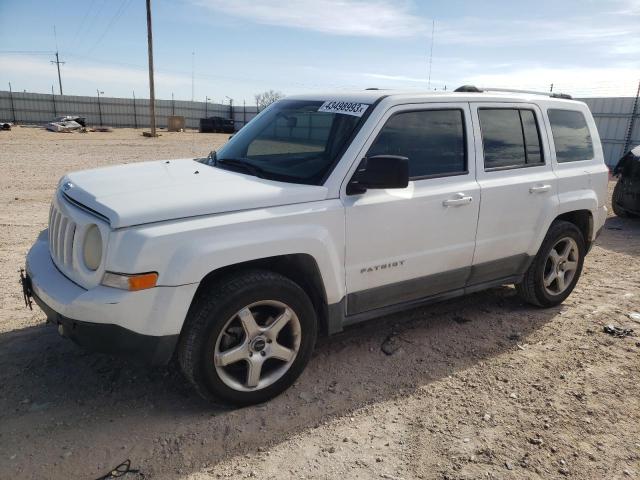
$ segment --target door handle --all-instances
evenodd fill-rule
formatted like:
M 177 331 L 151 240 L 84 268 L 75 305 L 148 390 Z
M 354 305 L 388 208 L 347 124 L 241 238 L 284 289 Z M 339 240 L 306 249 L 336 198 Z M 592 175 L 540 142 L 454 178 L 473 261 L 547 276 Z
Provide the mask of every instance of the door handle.
M 529 191 L 531 194 L 538 193 L 542 193 L 547 192 L 551 190 L 551 185 L 547 184 L 543 184 L 545 185 L 537 185 L 530 187 Z
M 463 193 L 457 193 L 455 198 L 449 199 L 443 201 L 443 206 L 447 207 L 454 206 L 458 206 L 467 205 L 472 203 L 473 197 L 467 196 Z

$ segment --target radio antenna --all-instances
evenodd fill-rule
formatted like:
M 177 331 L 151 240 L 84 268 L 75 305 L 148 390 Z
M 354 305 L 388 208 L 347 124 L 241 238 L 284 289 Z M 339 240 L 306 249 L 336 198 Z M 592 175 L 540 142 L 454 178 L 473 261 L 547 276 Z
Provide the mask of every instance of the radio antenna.
M 433 57 L 434 34 L 435 28 L 435 20 L 432 20 L 432 31 L 431 38 L 430 53 L 429 58 L 428 79 L 428 88 L 430 91 L 431 83 L 432 61 Z

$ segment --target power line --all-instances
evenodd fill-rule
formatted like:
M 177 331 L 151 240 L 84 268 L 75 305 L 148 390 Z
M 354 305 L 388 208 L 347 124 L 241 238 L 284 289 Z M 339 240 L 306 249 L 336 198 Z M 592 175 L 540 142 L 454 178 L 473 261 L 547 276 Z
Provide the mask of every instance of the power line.
M 121 4 L 107 25 L 107 26 L 101 35 L 89 50 L 86 51 L 87 54 L 92 52 L 102 41 L 111 28 L 120 18 L 126 10 L 130 4 L 132 0 L 122 0 Z
M 26 51 L 6 50 L 0 50 L 0 54 L 6 54 L 27 55 L 50 55 L 56 52 L 51 51 Z
M 95 4 L 95 0 L 92 0 L 82 19 L 80 24 L 73 37 L 71 41 L 72 45 L 74 43 L 80 32 L 83 28 L 87 19 L 88 19 L 89 15 Z

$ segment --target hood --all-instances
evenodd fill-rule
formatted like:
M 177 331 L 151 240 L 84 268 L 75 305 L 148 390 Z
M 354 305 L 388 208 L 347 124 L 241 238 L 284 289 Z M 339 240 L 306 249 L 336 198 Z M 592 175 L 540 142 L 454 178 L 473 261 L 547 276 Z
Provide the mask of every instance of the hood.
M 63 193 L 80 204 L 108 218 L 112 228 L 118 228 L 161 221 L 197 216 L 323 200 L 328 193 L 324 186 L 303 185 L 273 181 L 205 165 L 190 159 L 136 163 L 76 172 L 67 175 L 61 182 Z

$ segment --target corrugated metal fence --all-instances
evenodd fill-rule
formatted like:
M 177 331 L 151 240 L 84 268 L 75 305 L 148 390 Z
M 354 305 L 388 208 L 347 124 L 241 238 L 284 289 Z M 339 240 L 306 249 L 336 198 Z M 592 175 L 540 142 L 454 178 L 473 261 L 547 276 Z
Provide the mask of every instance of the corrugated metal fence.
M 86 117 L 89 125 L 103 125 L 117 127 L 149 127 L 149 99 L 144 99 L 101 97 L 90 97 L 16 92 L 0 91 L 0 121 L 12 121 L 43 124 L 50 121 L 56 116 L 74 114 Z M 587 103 L 594 116 L 603 145 L 606 163 L 612 167 L 622 155 L 632 121 L 635 97 L 582 98 L 581 100 Z M 208 116 L 233 117 L 237 130 L 256 115 L 256 106 L 233 106 L 207 103 L 176 100 L 156 100 L 157 125 L 166 128 L 168 115 L 180 115 L 185 117 L 187 128 L 198 128 L 199 119 Z M 640 108 L 634 116 L 634 124 L 630 137 L 630 147 L 640 144 Z
M 632 125 L 632 116 L 634 108 L 635 97 L 606 97 L 604 98 L 590 98 L 580 99 L 588 105 L 594 117 L 603 146 L 605 161 L 609 166 L 613 167 L 623 155 L 629 129 Z M 629 149 L 640 144 L 640 111 L 636 111 L 629 143 Z
M 58 116 L 67 115 L 79 115 L 85 117 L 88 125 L 96 126 L 101 125 L 116 127 L 149 127 L 149 99 L 144 99 L 59 95 L 17 92 L 0 91 L 0 121 L 15 121 L 21 123 L 45 124 Z M 186 128 L 198 128 L 200 118 L 208 116 L 233 117 L 237 130 L 256 115 L 256 106 L 235 106 L 210 103 L 175 100 L 156 100 L 156 120 L 159 127 L 167 127 L 167 117 L 171 115 L 185 116 Z

